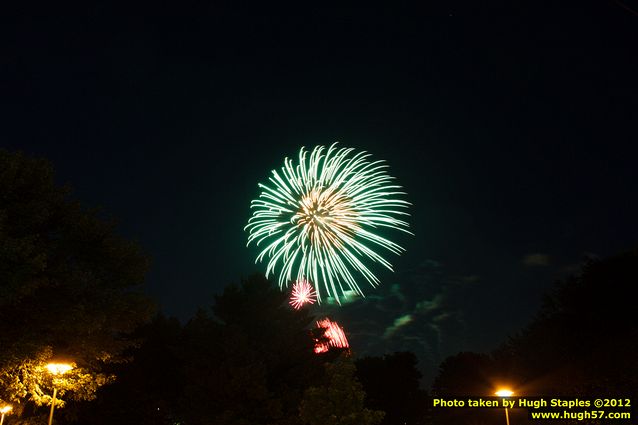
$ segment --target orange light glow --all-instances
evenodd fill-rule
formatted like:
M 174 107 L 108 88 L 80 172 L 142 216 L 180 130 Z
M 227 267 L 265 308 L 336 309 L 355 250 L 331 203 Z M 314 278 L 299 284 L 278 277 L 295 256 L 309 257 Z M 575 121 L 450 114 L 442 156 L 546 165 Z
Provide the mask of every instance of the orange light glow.
M 57 375 L 61 375 L 71 370 L 73 367 L 72 365 L 64 363 L 49 363 L 46 367 L 51 374 Z

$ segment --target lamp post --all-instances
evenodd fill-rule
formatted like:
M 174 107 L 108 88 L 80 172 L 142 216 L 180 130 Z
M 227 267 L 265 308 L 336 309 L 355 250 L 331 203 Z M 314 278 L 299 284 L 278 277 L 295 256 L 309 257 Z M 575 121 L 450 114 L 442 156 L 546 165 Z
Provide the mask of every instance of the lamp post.
M 51 374 L 55 376 L 62 375 L 72 369 L 72 365 L 63 363 L 51 363 L 46 366 L 48 370 Z M 56 399 L 57 389 L 54 382 L 54 389 L 51 406 L 50 413 L 48 421 L 48 425 L 52 425 L 53 416 Z
M 2 425 L 4 421 L 5 414 L 7 414 L 12 410 L 12 406 L 7 404 L 0 408 L 1 417 L 0 418 L 0 425 Z
M 511 390 L 507 389 L 501 389 L 495 392 L 495 394 L 500 397 L 510 397 L 514 394 Z M 508 408 L 506 407 L 505 406 L 506 425 L 510 425 L 508 412 Z

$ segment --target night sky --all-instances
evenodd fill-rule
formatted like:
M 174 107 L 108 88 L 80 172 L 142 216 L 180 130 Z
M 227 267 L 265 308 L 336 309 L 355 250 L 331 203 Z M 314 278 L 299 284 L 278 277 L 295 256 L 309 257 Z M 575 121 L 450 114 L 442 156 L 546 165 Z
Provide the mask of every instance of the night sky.
M 345 326 L 357 355 L 411 350 L 418 354 L 427 383 L 444 357 L 465 350 L 490 350 L 530 321 L 552 281 L 574 271 L 586 256 L 607 256 L 635 246 L 638 239 L 638 166 L 638 1 L 592 1 L 438 1 L 412 6 L 336 8 L 317 2 L 278 8 L 268 1 L 259 6 L 183 2 L 114 6 L 106 2 L 69 9 L 14 10 L 3 14 L 0 35 L 0 147 L 51 160 L 59 183 L 72 185 L 75 197 L 117 219 L 122 235 L 137 240 L 154 261 L 145 286 L 164 312 L 186 321 L 200 307 L 207 307 L 226 284 L 266 268 L 253 263 L 257 249 L 245 247 L 250 200 L 259 195 L 257 184 L 302 147 L 334 143 L 368 151 L 376 159 L 385 159 L 412 204 L 410 222 L 414 237 L 398 236 L 407 253 L 390 258 L 396 273 L 380 272 L 381 288 L 367 290 L 368 298 L 337 308 L 324 304 L 318 312 L 333 314 Z

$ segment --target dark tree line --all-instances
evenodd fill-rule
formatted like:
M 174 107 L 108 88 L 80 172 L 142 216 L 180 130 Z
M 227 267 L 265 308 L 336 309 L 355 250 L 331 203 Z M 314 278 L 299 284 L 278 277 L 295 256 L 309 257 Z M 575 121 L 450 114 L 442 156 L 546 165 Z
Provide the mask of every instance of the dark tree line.
M 331 425 L 402 424 L 414 418 L 419 407 L 426 406 L 418 386 L 420 376 L 416 369 L 416 357 L 410 353 L 399 353 L 381 358 L 366 358 L 356 361 L 344 350 L 333 350 L 321 355 L 315 354 L 313 349 L 322 332 L 313 328 L 314 319 L 306 310 L 296 311 L 287 306 L 287 296 L 261 275 L 255 275 L 237 285 L 230 285 L 217 297 L 210 312 L 203 310 L 183 326 L 175 320 L 159 316 L 141 330 L 139 336 L 145 341 L 134 353 L 134 361 L 114 369 L 118 381 L 100 390 L 97 400 L 83 405 L 78 423 L 95 424 L 125 423 L 148 424 L 232 424 Z
M 323 372 L 322 359 L 313 353 L 313 341 L 307 329 L 313 319 L 304 311 L 296 311 L 285 307 L 285 296 L 262 276 L 254 276 L 237 285 L 231 285 L 216 299 L 211 312 L 201 310 L 196 316 L 183 326 L 175 320 L 159 316 L 138 332 L 145 342 L 135 351 L 133 363 L 121 365 L 115 372 L 119 377 L 117 382 L 102 389 L 96 401 L 86 405 L 83 419 L 84 423 L 191 424 L 297 424 L 299 405 L 305 389 L 320 378 Z

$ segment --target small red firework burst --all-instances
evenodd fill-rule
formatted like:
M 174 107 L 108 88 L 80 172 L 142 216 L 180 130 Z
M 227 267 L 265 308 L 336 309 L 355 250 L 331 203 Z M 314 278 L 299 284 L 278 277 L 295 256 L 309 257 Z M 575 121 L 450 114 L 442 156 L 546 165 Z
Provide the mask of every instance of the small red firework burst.
M 342 327 L 338 323 L 326 318 L 317 322 L 317 327 L 325 329 L 324 337 L 327 338 L 327 341 L 317 342 L 314 349 L 315 353 L 326 353 L 331 347 L 340 348 L 348 348 L 349 344 Z
M 304 279 L 300 279 L 293 284 L 292 290 L 289 303 L 294 308 L 298 310 L 305 304 L 314 304 L 316 301 L 316 293 L 314 288 L 308 281 Z

